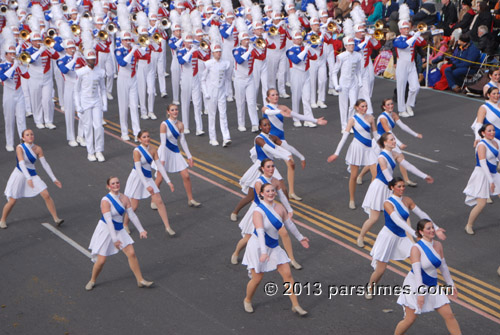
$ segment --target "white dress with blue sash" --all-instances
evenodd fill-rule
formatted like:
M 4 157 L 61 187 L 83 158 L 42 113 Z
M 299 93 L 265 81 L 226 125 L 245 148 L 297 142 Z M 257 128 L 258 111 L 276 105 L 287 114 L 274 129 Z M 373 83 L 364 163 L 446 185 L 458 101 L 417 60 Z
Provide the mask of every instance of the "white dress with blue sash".
M 376 240 L 370 254 L 372 257 L 372 261 L 371 265 L 375 270 L 377 261 L 388 263 L 391 260 L 403 260 L 409 257 L 412 245 L 411 241 L 407 236 L 405 231 L 400 227 L 396 225 L 384 209 L 385 220 L 385 224 L 377 236 Z M 402 199 L 393 195 L 387 201 L 393 205 L 394 209 L 405 222 L 409 216 L 409 211 L 402 201 Z
M 92 261 L 95 262 L 98 255 L 105 256 L 110 256 L 120 252 L 114 245 L 106 223 L 102 217 L 98 223 L 95 229 L 88 248 L 91 252 Z M 110 203 L 110 212 L 114 223 L 123 223 L 123 217 L 126 211 L 124 206 L 119 199 L 119 195 L 115 196 L 110 193 L 101 199 Z M 121 248 L 125 248 L 126 246 L 134 243 L 134 242 L 128 233 L 123 228 L 119 230 L 115 230 L 118 240 L 121 241 Z M 107 196 L 111 196 L 118 205 L 118 209 L 112 202 Z M 119 211 L 122 211 L 121 215 Z
M 440 294 L 427 294 L 422 309 L 418 308 L 417 301 L 417 284 L 415 278 L 415 274 L 410 270 L 404 281 L 403 286 L 407 285 L 411 287 L 411 294 L 401 294 L 398 299 L 397 303 L 415 310 L 415 314 L 419 314 L 427 312 L 431 312 L 438 308 L 450 303 L 449 299 L 444 293 Z M 422 274 L 426 274 L 432 278 L 437 278 L 437 270 L 436 265 L 440 266 L 442 259 L 433 247 L 432 243 L 422 239 L 414 245 L 418 247 L 421 254 L 420 263 L 421 261 Z M 430 252 L 431 261 L 427 255 L 428 252 Z M 423 285 L 425 285 L 425 281 L 423 280 Z M 428 250 L 424 252 L 424 248 Z
M 271 180 L 266 179 L 263 174 L 255 180 L 252 187 L 254 188 L 254 199 L 251 204 L 248 210 L 244 216 L 241 220 L 239 224 L 239 228 L 241 229 L 241 233 L 243 237 L 248 234 L 253 234 L 255 228 L 253 224 L 253 212 L 260 202 L 260 200 L 257 195 L 255 189 L 255 182 L 259 182 L 263 184 L 270 184 Z
M 179 131 L 175 123 L 170 120 L 166 120 L 162 122 L 166 125 L 167 130 L 165 135 L 167 135 L 166 146 L 159 151 L 160 155 L 161 155 L 160 160 L 165 162 L 165 169 L 167 173 L 172 173 L 179 172 L 187 168 L 188 168 L 188 164 L 180 152 L 178 140 L 180 136 Z
M 476 165 L 463 192 L 466 196 L 465 204 L 471 206 L 475 206 L 478 198 L 482 199 L 486 199 L 492 196 L 500 194 L 500 176 L 497 172 L 497 164 L 499 157 L 499 152 L 487 139 L 482 139 L 476 147 Z M 492 176 L 495 187 L 493 194 L 490 191 L 490 184 L 483 170 L 479 165 L 479 160 L 477 150 L 480 145 L 485 146 L 486 148 L 486 160 Z M 495 142 L 500 146 L 500 141 L 494 139 Z
M 372 148 L 371 124 L 365 121 L 363 116 L 356 113 L 354 116 L 354 125 L 353 129 L 354 133 L 354 138 L 348 149 L 345 160 L 347 165 L 364 166 L 369 166 L 377 163 L 377 156 Z
M 378 163 L 377 166 L 377 177 L 371 182 L 364 199 L 362 206 L 366 213 L 370 214 L 370 210 L 383 211 L 383 206 L 384 202 L 388 199 L 391 194 L 391 192 L 388 186 L 388 181 L 386 181 L 384 176 Z M 386 150 L 382 150 L 379 156 L 385 159 L 387 164 L 387 168 L 391 175 L 393 175 L 393 170 L 396 166 L 396 162 L 393 157 L 391 152 Z
M 247 244 L 244 256 L 242 261 L 242 265 L 246 265 L 248 270 L 254 269 L 256 273 L 275 271 L 278 265 L 290 262 L 290 260 L 284 250 L 278 245 L 274 247 L 269 247 L 267 243 L 268 239 L 276 242 L 279 238 L 279 234 L 277 230 L 263 210 L 259 206 L 254 210 L 261 213 L 263 217 L 263 227 L 266 234 L 266 252 L 269 258 L 266 262 L 262 263 L 259 260 L 262 253 L 260 249 L 258 238 L 255 233 L 252 235 Z M 277 218 L 281 221 L 281 217 L 274 211 L 274 204 L 272 208 L 262 202 L 261 204 Z M 282 222 L 280 226 L 284 226 Z
M 23 149 L 23 155 L 25 164 L 28 171 L 32 177 L 34 188 L 32 188 L 28 185 L 28 181 L 21 171 L 18 165 L 15 167 L 8 180 L 4 193 L 8 200 L 9 198 L 18 199 L 28 197 L 35 197 L 48 187 L 36 173 L 35 167 L 35 163 L 37 159 L 37 155 L 33 151 L 30 145 L 23 143 L 18 145 Z
M 144 184 L 142 182 L 134 165 L 134 167 L 129 175 L 124 192 L 126 196 L 132 199 L 145 199 L 151 196 Z M 158 193 L 160 192 L 153 179 L 152 178 L 151 164 L 153 163 L 153 158 L 147 149 L 141 146 L 134 149 L 134 151 L 138 151 L 141 155 L 141 168 L 145 177 L 147 184 L 153 188 L 154 193 Z

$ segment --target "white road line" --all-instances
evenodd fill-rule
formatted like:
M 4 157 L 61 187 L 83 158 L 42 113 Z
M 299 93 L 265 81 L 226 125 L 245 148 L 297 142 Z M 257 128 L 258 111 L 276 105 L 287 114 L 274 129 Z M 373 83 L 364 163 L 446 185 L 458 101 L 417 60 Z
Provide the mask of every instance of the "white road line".
M 55 228 L 55 227 L 48 223 L 42 223 L 42 227 L 43 226 L 58 236 L 76 249 L 86 256 L 86 257 L 91 258 L 91 255 L 89 251 L 64 234 Z
M 431 158 L 427 158 L 423 156 L 419 156 L 421 155 L 411 153 L 404 150 L 402 150 L 403 153 L 423 160 L 426 161 L 433 163 L 438 163 L 438 161 L 430 159 Z
M 455 167 L 447 165 L 445 166 L 447 167 L 458 171 L 459 169 Z

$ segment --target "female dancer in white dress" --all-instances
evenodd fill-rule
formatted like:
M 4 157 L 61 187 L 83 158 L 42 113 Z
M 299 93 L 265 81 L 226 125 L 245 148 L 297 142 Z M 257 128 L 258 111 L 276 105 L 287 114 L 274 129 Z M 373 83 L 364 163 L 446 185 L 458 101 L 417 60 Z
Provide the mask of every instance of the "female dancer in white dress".
M 138 138 L 140 145 L 133 150 L 134 167 L 129 175 L 124 192 L 125 195 L 131 200 L 132 208 L 135 212 L 138 207 L 140 199 L 145 199 L 151 197 L 152 202 L 156 205 L 159 214 L 165 226 L 166 232 L 171 236 L 175 235 L 175 231 L 171 227 L 169 223 L 166 207 L 161 197 L 160 191 L 152 179 L 152 174 L 151 167 L 153 162 L 162 176 L 167 182 L 172 192 L 174 191 L 174 187 L 169 178 L 162 164 L 160 163 L 158 154 L 156 149 L 149 146 L 150 142 L 150 133 L 146 130 L 141 130 L 138 134 Z M 128 218 L 126 217 L 124 221 L 124 226 L 128 233 Z
M 250 150 L 251 158 L 254 163 L 244 174 L 239 182 L 242 188 L 242 192 L 247 195 L 237 205 L 230 215 L 231 221 L 237 221 L 237 216 L 239 212 L 243 207 L 252 202 L 253 198 L 253 193 L 251 190 L 255 181 L 261 174 L 260 170 L 261 162 L 266 158 L 273 160 L 277 158 L 284 160 L 288 165 L 290 161 L 293 163 L 292 153 L 281 147 L 281 140 L 276 136 L 270 134 L 271 127 L 269 119 L 261 118 L 259 121 L 259 128 L 261 132 L 254 140 L 254 147 Z M 275 167 L 273 177 L 276 178 L 280 183 L 280 187 L 286 195 L 288 193 L 282 177 L 278 170 Z
M 470 206 L 474 206 L 470 213 L 468 221 L 465 227 L 466 234 L 474 235 L 473 226 L 477 218 L 486 205 L 487 200 L 490 196 L 500 194 L 500 176 L 497 172 L 497 164 L 500 159 L 500 141 L 495 138 L 495 127 L 491 124 L 481 126 L 479 131 L 479 135 L 482 139 L 476 146 L 476 165 L 464 191 L 466 198 L 465 203 Z
M 133 247 L 134 242 L 127 232 L 123 228 L 123 218 L 126 213 L 137 229 L 140 233 L 140 238 L 147 238 L 147 234 L 133 210 L 129 198 L 119 192 L 120 188 L 120 180 L 116 177 L 110 177 L 107 181 L 107 187 L 110 192 L 101 199 L 101 209 L 102 215 L 93 234 L 89 247 L 94 264 L 90 281 L 86 284 L 85 289 L 88 291 L 93 290 L 98 276 L 102 270 L 107 257 L 115 254 L 122 250 L 128 259 L 129 265 L 136 278 L 138 287 L 150 287 L 153 283 L 144 279 Z
M 394 110 L 394 103 L 392 99 L 384 99 L 381 106 L 382 112 L 377 119 L 377 132 L 379 136 L 386 132 L 393 132 L 394 127 L 397 125 L 403 130 L 414 137 L 421 139 L 423 138 L 422 134 L 416 133 L 410 128 L 400 119 L 398 114 Z M 418 184 L 410 180 L 406 169 L 400 166 L 400 171 L 407 186 L 416 187 Z M 360 185 L 362 184 L 362 178 L 368 171 L 368 167 L 364 167 L 356 179 L 356 183 Z M 394 135 L 396 138 L 397 147 L 393 150 L 400 152 L 408 146 L 404 144 Z M 373 147 L 377 156 L 380 154 L 380 148 L 375 145 Z
M 473 131 L 475 136 L 474 147 L 476 147 L 477 143 L 482 140 L 479 135 L 479 131 L 484 124 L 493 124 L 495 131 L 495 138 L 500 140 L 500 108 L 499 103 L 500 95 L 498 87 L 490 87 L 485 95 L 486 99 L 485 103 L 479 107 L 476 118 L 472 126 Z
M 273 177 L 273 175 L 275 168 L 274 162 L 270 159 L 266 158 L 261 162 L 261 176 L 255 180 L 253 189 L 254 199 L 249 209 L 239 224 L 243 238 L 238 241 L 236 248 L 231 257 L 231 264 L 238 264 L 238 256 L 240 252 L 247 244 L 247 243 L 254 231 L 254 228 L 252 219 L 255 208 L 260 204 L 260 200 L 258 196 L 259 195 L 263 184 L 272 184 L 275 188 L 279 196 L 280 201 L 287 211 L 288 215 L 287 219 L 284 222 L 286 229 L 292 232 L 296 236 L 298 240 L 308 239 L 302 236 L 291 219 L 293 211 L 284 192 L 281 190 L 279 181 Z M 283 245 L 291 261 L 290 262 L 293 267 L 298 270 L 302 269 L 302 266 L 295 260 L 291 240 L 287 232 L 282 237 Z
M 395 152 L 396 142 L 394 135 L 391 133 L 385 133 L 376 141 L 382 150 L 377 160 L 377 175 L 370 185 L 365 196 L 362 206 L 369 217 L 364 223 L 357 239 L 357 245 L 364 248 L 364 236 L 377 221 L 381 212 L 384 207 L 384 202 L 390 197 L 390 191 L 387 186 L 389 182 L 393 179 L 393 171 L 397 163 L 416 175 L 427 181 L 427 183 L 433 183 L 433 178 L 427 175 L 405 160 L 403 154 Z
M 500 88 L 500 68 L 492 68 L 488 73 L 490 80 L 487 84 L 484 85 L 483 90 L 483 96 L 487 97 L 486 96 L 486 94 L 489 88 L 491 87 L 495 87 Z
M 306 165 L 305 157 L 294 147 L 289 144 L 288 143 L 285 138 L 284 127 L 284 117 L 294 118 L 304 122 L 309 127 L 314 127 L 317 125 L 326 125 L 327 121 L 322 117 L 317 119 L 315 118 L 310 118 L 292 111 L 286 106 L 282 105 L 278 105 L 279 95 L 276 89 L 272 88 L 267 91 L 266 104 L 262 109 L 263 117 L 269 119 L 271 126 L 270 134 L 277 137 L 282 141 L 281 146 L 300 159 L 302 168 L 303 170 Z M 293 160 L 287 162 L 287 174 L 289 197 L 300 202 L 303 199 L 295 194 L 294 185 L 295 166 Z
M 249 313 L 253 313 L 253 309 L 251 301 L 263 276 L 264 272 L 278 271 L 282 277 L 284 282 L 288 283 L 292 289 L 290 291 L 290 297 L 292 304 L 292 311 L 297 313 L 301 316 L 307 315 L 306 311 L 302 309 L 298 302 L 297 297 L 293 292 L 294 280 L 288 263 L 290 260 L 287 256 L 286 252 L 280 247 L 278 239 L 285 233 L 283 221 L 289 216 L 283 206 L 274 202 L 276 191 L 272 184 L 264 184 L 261 189 L 260 196 L 261 202 L 257 208 L 253 211 L 253 222 L 255 229 L 254 233 L 248 242 L 242 264 L 247 266 L 248 271 L 251 273 L 251 278 L 247 285 L 246 296 L 243 302 L 245 311 Z M 309 246 L 307 238 L 300 241 L 304 248 L 308 248 Z
M 451 308 L 449 299 L 446 295 L 447 291 L 451 291 L 452 296 L 456 298 L 458 293 L 451 276 L 444 257 L 443 248 L 440 242 L 433 240 L 435 236 L 435 229 L 433 223 L 425 219 L 418 222 L 417 226 L 416 233 L 420 240 L 412 246 L 411 251 L 410 258 L 412 265 L 412 269 L 405 278 L 403 285 L 411 287 L 411 292 L 401 294 L 396 302 L 404 307 L 404 319 L 398 323 L 394 333 L 396 335 L 405 334 L 415 321 L 418 314 L 429 312 L 436 310 L 441 315 L 445 322 L 448 332 L 453 335 L 457 335 L 461 334 L 460 326 L 455 318 Z M 437 279 L 437 269 L 440 269 L 443 276 L 448 287 L 444 288 L 442 293 L 434 294 L 435 290 L 439 290 Z
M 22 143 L 16 147 L 16 154 L 17 164 L 10 176 L 7 182 L 6 188 L 4 193 L 8 200 L 3 209 L 2 216 L 0 220 L 0 228 L 4 229 L 7 228 L 6 220 L 18 199 L 28 197 L 34 197 L 39 194 L 42 196 L 51 215 L 57 226 L 59 226 L 65 221 L 58 217 L 53 199 L 50 197 L 47 186 L 37 174 L 35 167 L 35 163 L 38 158 L 44 169 L 56 186 L 62 188 L 61 182 L 56 178 L 44 156 L 43 149 L 39 146 L 34 144 L 34 132 L 30 129 L 25 129 L 22 133 Z
M 351 131 L 354 130 L 354 138 L 349 147 L 345 160 L 350 169 L 349 190 L 349 209 L 356 209 L 355 200 L 356 180 L 360 166 L 368 166 L 372 174 L 372 180 L 376 175 L 376 167 L 377 157 L 372 147 L 372 132 L 374 138 L 378 138 L 374 122 L 374 118 L 371 114 L 367 114 L 367 102 L 363 99 L 358 99 L 354 105 L 355 113 L 349 120 L 334 154 L 330 155 L 326 161 L 330 163 L 337 159 Z
M 184 187 L 186 191 L 188 199 L 188 206 L 193 207 L 200 207 L 202 204 L 193 199 L 191 182 L 187 168 L 189 167 L 193 167 L 193 160 L 186 142 L 184 132 L 184 126 L 182 122 L 177 119 L 179 111 L 178 110 L 178 106 L 174 104 L 170 104 L 167 109 L 167 120 L 163 121 L 160 127 L 160 137 L 161 141 L 159 153 L 159 157 L 162 164 L 164 164 L 165 170 L 169 173 L 179 172 L 183 180 Z M 186 154 L 188 163 L 187 163 L 180 153 L 178 142 L 182 145 L 183 149 Z M 161 174 L 158 174 L 155 182 L 158 188 L 160 186 L 163 179 Z M 151 208 L 156 209 L 156 206 L 152 202 Z
M 396 177 L 390 181 L 388 187 L 393 193 L 384 203 L 384 209 L 385 225 L 379 233 L 370 254 L 372 257 L 372 265 L 374 271 L 370 277 L 368 291 L 365 295 L 365 299 L 373 299 L 373 293 L 369 289 L 379 282 L 386 269 L 387 265 L 390 260 L 403 260 L 409 257 L 411 247 L 413 243 L 407 235 L 416 237 L 415 232 L 411 227 L 409 220 L 410 210 L 416 214 L 421 219 L 427 219 L 431 221 L 430 217 L 417 206 L 411 198 L 403 196 L 405 188 L 405 183 L 402 178 Z M 442 241 L 447 237 L 444 234 L 445 230 L 434 224 L 436 232 Z

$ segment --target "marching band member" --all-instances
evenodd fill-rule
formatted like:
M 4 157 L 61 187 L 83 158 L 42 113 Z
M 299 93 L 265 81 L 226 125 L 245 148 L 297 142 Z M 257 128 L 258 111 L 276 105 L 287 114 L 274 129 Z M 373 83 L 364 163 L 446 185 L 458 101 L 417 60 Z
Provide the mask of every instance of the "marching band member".
M 251 42 L 254 44 L 261 54 L 261 58 L 256 58 L 254 62 L 253 77 L 255 85 L 256 98 L 258 96 L 259 88 L 262 83 L 261 89 L 263 101 L 263 105 L 265 105 L 265 98 L 267 90 L 268 81 L 267 72 L 267 63 L 266 59 L 267 49 L 267 33 L 264 33 L 264 28 L 262 22 L 262 18 L 260 6 L 254 4 L 251 9 L 253 21 L 252 25 L 253 31 L 254 36 L 251 38 Z
M 128 112 L 129 108 L 133 133 L 136 137 L 140 130 L 138 111 L 138 96 L 136 72 L 137 59 L 140 57 L 139 46 L 135 44 L 132 47 L 132 36 L 130 32 L 130 23 L 128 19 L 128 10 L 123 4 L 118 4 L 118 20 L 121 30 L 121 46 L 116 48 L 115 55 L 118 65 L 117 91 L 118 95 L 118 105 L 120 118 L 121 138 L 125 141 L 129 140 L 128 129 Z
M 358 53 L 354 51 L 355 42 L 353 36 L 347 34 L 348 30 L 344 24 L 346 35 L 343 40 L 346 51 L 338 55 L 334 69 L 334 76 L 333 78 L 335 89 L 339 94 L 339 108 L 341 125 L 341 129 L 344 130 L 347 126 L 347 122 L 352 116 L 354 112 L 354 105 L 357 100 L 358 95 L 358 91 L 362 84 L 361 69 L 362 56 Z M 340 70 L 340 79 L 338 79 L 338 73 Z
M 216 136 L 215 126 L 216 122 L 216 116 L 217 108 L 219 111 L 219 121 L 223 139 L 223 147 L 227 147 L 231 142 L 227 121 L 226 108 L 226 91 L 225 87 L 227 74 L 231 65 L 228 61 L 221 59 L 222 52 L 221 39 L 217 26 L 210 29 L 211 40 L 212 58 L 205 63 L 205 69 L 202 74 L 201 79 L 201 87 L 208 102 L 207 106 L 208 114 L 209 143 L 213 146 L 219 145 Z
M 268 76 L 268 88 L 277 88 L 282 98 L 288 98 L 291 96 L 286 93 L 285 84 L 286 58 L 285 54 L 287 41 L 290 37 L 288 32 L 285 28 L 285 23 L 281 18 L 281 1 L 273 0 L 273 19 L 272 24 L 269 29 L 268 40 L 269 42 L 267 58 Z M 276 87 L 276 79 L 278 83 Z
M 151 6 L 148 15 L 149 21 L 149 25 L 148 33 L 151 38 L 150 42 L 153 46 L 151 56 L 151 70 L 150 75 L 153 79 L 157 76 L 159 84 L 161 98 L 164 98 L 168 96 L 166 89 L 165 75 L 165 52 L 166 40 L 168 40 L 168 35 L 164 28 L 162 28 L 161 23 L 158 19 L 158 15 L 154 14 L 154 10 Z M 155 1 L 150 1 L 150 6 L 157 2 Z M 156 88 L 153 81 L 153 88 L 155 91 Z M 158 38 L 154 37 L 158 35 Z
M 104 19 L 105 15 L 102 2 L 100 1 L 94 1 L 93 6 L 95 26 L 94 34 L 101 40 L 96 43 L 96 53 L 97 55 L 96 66 L 104 70 L 106 74 L 106 82 L 107 100 L 113 100 L 112 89 L 113 89 L 114 71 L 113 54 L 111 53 L 112 45 L 112 38 L 111 33 L 106 31 Z M 98 36 L 102 33 L 102 37 Z
M 0 79 L 3 85 L 3 105 L 2 103 L 5 124 L 6 150 L 10 152 L 14 151 L 14 135 L 16 123 L 19 137 L 22 138 L 22 133 L 26 128 L 24 97 L 21 87 L 21 77 L 28 79 L 29 75 L 27 67 L 16 58 L 16 50 L 14 38 L 9 28 L 5 27 L 2 32 L 2 37 L 4 41 L 3 49 L 5 61 L 0 64 Z
M 179 96 L 181 73 L 181 67 L 179 61 L 177 57 L 177 52 L 183 45 L 183 41 L 181 35 L 181 27 L 178 20 L 179 19 L 177 15 L 173 15 L 178 12 L 172 12 L 171 21 L 171 25 L 172 35 L 169 39 L 168 42 L 171 52 L 171 64 L 170 68 L 171 76 L 172 91 L 173 103 L 178 105 L 180 104 Z M 176 18 L 174 21 L 174 17 Z
M 238 38 L 240 46 L 232 50 L 235 61 L 235 77 L 234 81 L 236 97 L 236 103 L 238 119 L 238 130 L 242 132 L 246 131 L 245 122 L 245 101 L 247 104 L 248 112 L 252 126 L 251 131 L 258 132 L 258 116 L 256 110 L 256 95 L 255 84 L 252 75 L 254 63 L 256 58 L 263 60 L 265 55 L 259 52 L 250 41 L 249 34 L 243 19 L 239 18 L 236 21 L 236 25 L 239 32 Z
M 75 104 L 78 113 L 83 116 L 83 120 L 86 144 L 87 144 L 88 160 L 92 162 L 96 161 L 104 162 L 105 158 L 103 154 L 104 148 L 104 131 L 102 123 L 103 119 L 103 114 L 107 109 L 107 100 L 105 84 L 105 71 L 95 66 L 96 58 L 95 50 L 88 45 L 86 39 L 91 39 L 91 31 L 82 32 L 82 38 L 85 50 L 84 55 L 87 65 L 75 71 L 78 78 L 74 88 Z
M 286 54 L 289 60 L 291 80 L 292 102 L 292 110 L 298 114 L 300 110 L 300 101 L 302 100 L 304 117 L 314 118 L 311 108 L 310 101 L 310 95 L 311 91 L 310 86 L 309 68 L 311 59 L 313 60 L 317 59 L 317 55 L 311 52 L 311 43 L 302 44 L 303 40 L 301 31 L 297 29 L 298 27 L 298 20 L 293 18 L 296 14 L 289 17 L 289 22 L 294 29 L 292 35 L 293 46 L 287 50 Z M 302 125 L 298 118 L 294 118 L 294 126 L 299 127 Z M 306 121 L 305 125 L 315 127 L 315 123 L 310 123 Z
M 233 95 L 233 80 L 232 80 L 234 73 L 234 58 L 232 54 L 232 50 L 238 46 L 238 32 L 235 26 L 235 16 L 233 10 L 232 4 L 230 0 L 222 0 L 222 7 L 224 11 L 225 21 L 220 27 L 219 25 L 220 32 L 223 39 L 222 54 L 222 58 L 230 63 L 231 66 L 229 71 L 227 72 L 226 85 L 225 84 L 226 91 L 227 101 L 230 102 L 234 101 Z
M 157 118 L 154 112 L 154 92 L 155 78 L 152 72 L 152 66 L 151 61 L 153 48 L 158 49 L 158 45 L 155 43 L 150 43 L 148 31 L 148 19 L 146 14 L 142 11 L 137 13 L 137 18 L 136 22 L 139 39 L 141 38 L 145 39 L 145 43 L 140 45 L 140 55 L 137 61 L 137 84 L 140 108 L 140 117 L 145 120 L 149 119 L 156 120 Z
M 396 73 L 398 104 L 398 110 L 400 117 L 410 117 L 414 115 L 413 108 L 415 104 L 416 97 L 420 88 L 416 66 L 414 59 L 416 46 L 426 46 L 425 40 L 419 36 L 422 34 L 418 30 L 410 39 L 409 34 L 411 26 L 409 20 L 409 16 L 404 9 L 409 7 L 402 4 L 399 11 L 400 19 L 398 24 L 401 34 L 394 40 L 393 44 L 396 49 L 398 58 L 397 62 Z M 409 85 L 408 100 L 405 99 L 405 92 L 407 82 Z

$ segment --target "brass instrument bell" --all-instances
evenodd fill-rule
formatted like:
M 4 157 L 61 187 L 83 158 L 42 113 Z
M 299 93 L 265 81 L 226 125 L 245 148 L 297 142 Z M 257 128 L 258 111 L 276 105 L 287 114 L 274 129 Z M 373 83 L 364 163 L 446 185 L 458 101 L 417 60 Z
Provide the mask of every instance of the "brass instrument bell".
M 161 25 L 163 29 L 169 29 L 171 25 L 170 21 L 166 18 L 163 18 L 160 22 Z
M 327 30 L 332 33 L 337 33 L 338 27 L 337 29 L 337 25 L 333 22 L 329 22 L 327 25 Z
M 98 38 L 102 41 L 106 41 L 108 38 L 108 32 L 105 30 L 100 30 L 97 35 L 98 35 Z
M 26 41 L 27 40 L 30 38 L 30 32 L 28 30 L 24 29 L 20 31 L 20 37 L 24 40 Z
M 55 40 L 53 38 L 49 37 L 45 37 L 43 41 L 43 44 L 48 48 L 53 48 L 53 47 L 55 44 Z
M 262 38 L 260 38 L 260 37 L 256 39 L 255 42 L 256 47 L 262 50 L 264 50 L 265 49 L 267 45 L 266 41 Z
M 106 25 L 106 30 L 109 34 L 113 34 L 117 32 L 117 27 L 114 23 L 110 23 Z
M 159 33 L 154 33 L 152 37 L 152 39 L 155 43 L 160 44 L 163 39 L 162 35 Z
M 310 39 L 310 43 L 313 45 L 317 45 L 321 43 L 321 37 L 318 35 L 313 33 L 312 35 L 311 33 Z
M 269 29 L 269 33 L 270 35 L 275 36 L 279 34 L 279 29 L 273 25 L 273 27 L 272 25 Z
M 210 48 L 210 43 L 207 41 L 203 39 L 200 43 L 200 48 L 205 51 L 208 51 Z
M 31 62 L 31 57 L 29 53 L 25 52 L 21 52 L 19 56 L 17 58 L 22 64 L 27 65 Z
M 53 28 L 51 28 L 47 30 L 47 36 L 52 37 L 50 38 L 55 38 L 57 35 L 57 30 Z
M 72 24 L 70 28 L 72 32 L 75 36 L 80 34 L 81 30 L 79 25 L 75 24 Z
M 373 38 L 374 38 L 378 41 L 385 39 L 385 34 L 383 30 L 381 29 L 377 29 L 373 34 Z
M 0 13 L 5 14 L 8 10 L 8 6 L 6 5 L 1 5 L 0 8 Z
M 141 47 L 147 47 L 150 43 L 149 36 L 147 35 L 140 35 L 138 38 L 138 43 L 139 43 Z

